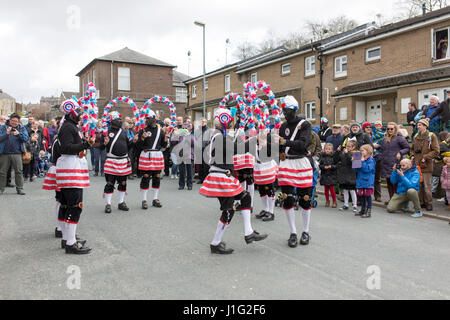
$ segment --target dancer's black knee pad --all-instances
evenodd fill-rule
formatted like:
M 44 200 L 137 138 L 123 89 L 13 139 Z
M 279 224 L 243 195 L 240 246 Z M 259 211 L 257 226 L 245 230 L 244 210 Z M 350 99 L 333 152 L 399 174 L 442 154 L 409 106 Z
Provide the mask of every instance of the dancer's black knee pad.
M 106 183 L 108 184 L 106 184 L 104 189 L 104 193 L 108 193 L 109 194 L 114 192 L 114 185 L 109 182 Z
M 234 215 L 235 211 L 233 210 L 224 210 L 223 209 L 222 214 L 220 219 L 223 223 L 228 224 L 230 223 Z
M 121 182 L 120 182 L 118 186 L 118 191 L 125 192 L 127 189 L 127 184 L 126 180 Z
M 285 193 L 283 196 L 284 199 L 283 204 L 283 208 L 286 209 L 290 209 L 294 207 L 295 203 L 295 199 L 294 195 L 290 194 L 286 195 Z
M 311 209 L 312 205 L 312 195 L 313 187 L 308 187 L 310 188 L 298 188 L 298 190 L 297 192 L 299 196 L 299 206 L 304 209 L 306 210 Z
M 245 191 L 241 194 L 240 200 L 241 202 L 241 207 L 244 208 L 251 208 L 251 196 L 249 192 Z

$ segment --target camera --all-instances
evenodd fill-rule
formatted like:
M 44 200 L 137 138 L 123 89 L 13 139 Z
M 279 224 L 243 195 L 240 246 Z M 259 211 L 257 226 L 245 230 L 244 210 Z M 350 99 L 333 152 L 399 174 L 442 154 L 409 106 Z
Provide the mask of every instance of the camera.
M 415 153 L 419 154 L 422 153 L 422 150 L 420 149 L 416 150 L 415 149 Z
M 400 164 L 396 164 L 396 168 L 397 170 L 401 170 L 401 165 Z

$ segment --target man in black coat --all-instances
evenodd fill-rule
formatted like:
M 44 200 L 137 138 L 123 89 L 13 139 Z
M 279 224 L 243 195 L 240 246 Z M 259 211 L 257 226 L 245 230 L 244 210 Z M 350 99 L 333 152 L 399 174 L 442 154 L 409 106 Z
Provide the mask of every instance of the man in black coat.
M 413 128 L 413 135 L 411 136 L 414 136 L 417 130 L 416 129 L 416 124 L 414 120 L 415 116 L 421 111 L 417 109 L 416 103 L 412 102 L 411 101 L 408 105 L 409 112 L 407 114 L 407 121 Z
M 362 130 L 360 124 L 356 122 L 355 122 L 351 124 L 351 131 L 349 136 L 349 140 L 353 140 L 357 142 L 358 144 L 358 148 L 359 148 L 364 145 L 367 144 L 371 145 L 373 147 L 370 136 L 367 134 L 362 132 Z

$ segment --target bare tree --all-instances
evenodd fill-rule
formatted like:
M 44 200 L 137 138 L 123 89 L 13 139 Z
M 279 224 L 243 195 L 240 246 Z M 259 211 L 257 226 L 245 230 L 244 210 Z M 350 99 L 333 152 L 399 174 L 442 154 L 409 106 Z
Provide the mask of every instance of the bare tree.
M 245 40 L 237 45 L 235 52 L 233 54 L 237 59 L 242 60 L 246 59 L 255 55 L 258 54 L 258 50 L 256 44 L 252 43 L 247 40 Z
M 396 4 L 402 8 L 401 10 L 403 17 L 407 18 L 411 18 L 422 14 L 422 7 L 425 3 L 426 12 L 430 12 L 436 10 L 446 7 L 448 4 L 448 0 L 399 0 Z
M 308 31 L 311 38 L 315 41 L 320 40 L 324 38 L 348 31 L 356 27 L 358 23 L 354 20 L 349 18 L 344 15 L 331 19 L 328 23 L 323 22 L 319 22 L 309 21 L 306 22 L 306 28 Z

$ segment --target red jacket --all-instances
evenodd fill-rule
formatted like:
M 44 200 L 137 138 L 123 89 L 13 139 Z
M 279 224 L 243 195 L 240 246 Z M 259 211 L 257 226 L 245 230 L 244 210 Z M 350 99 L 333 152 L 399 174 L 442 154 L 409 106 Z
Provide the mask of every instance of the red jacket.
M 48 130 L 48 128 L 44 126 L 42 127 L 43 131 L 45 140 L 45 149 L 48 150 L 49 146 L 50 138 Z

